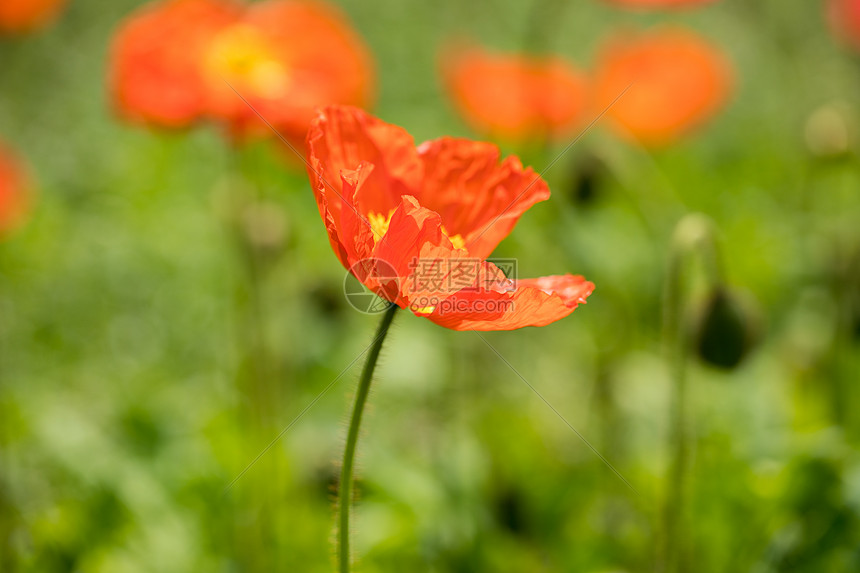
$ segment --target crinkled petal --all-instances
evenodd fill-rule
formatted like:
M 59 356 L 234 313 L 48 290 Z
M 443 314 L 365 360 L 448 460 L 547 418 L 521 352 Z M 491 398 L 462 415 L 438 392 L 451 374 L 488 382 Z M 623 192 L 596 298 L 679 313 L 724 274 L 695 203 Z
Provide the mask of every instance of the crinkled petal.
M 323 109 L 313 121 L 309 130 L 307 142 L 309 164 L 308 173 L 315 193 L 328 195 L 328 207 L 337 223 L 343 205 L 341 173 L 358 169 L 363 161 L 374 165 L 373 171 L 361 187 L 355 207 L 365 216 L 370 213 L 386 214 L 398 206 L 402 195 L 415 195 L 422 177 L 422 167 L 417 155 L 412 137 L 402 128 L 385 123 L 359 109 L 346 106 L 330 106 Z
M 342 193 L 342 204 L 337 231 L 340 243 L 344 246 L 350 266 L 361 260 L 372 256 L 374 245 L 381 237 L 376 234 L 365 215 L 357 209 L 358 198 L 375 169 L 374 165 L 367 162 L 361 162 L 356 170 L 349 171 L 345 170 L 341 173 Z
M 468 285 L 475 282 L 484 262 L 480 259 L 470 256 L 466 250 L 455 248 L 442 230 L 442 222 L 439 214 L 420 205 L 414 197 L 404 195 L 401 205 L 392 216 L 387 233 L 379 242 L 373 254 L 374 258 L 386 262 L 389 273 L 397 276 L 397 282 L 388 281 L 384 296 L 403 307 L 409 307 L 420 314 L 426 309 Z
M 422 204 L 440 214 L 448 235 L 461 235 L 470 254 L 478 258 L 486 258 L 511 231 L 522 214 L 536 203 L 550 198 L 550 191 L 543 179 L 530 168 L 524 168 L 516 157 L 509 157 L 500 163 L 500 150 L 492 144 L 448 137 L 422 143 L 418 150 L 425 172 L 424 186 L 419 197 Z
M 514 287 L 507 291 L 500 289 L 464 289 L 440 303 L 428 317 L 433 323 L 455 330 L 476 330 L 481 331 L 512 330 L 528 326 L 544 326 L 571 314 L 579 304 L 584 304 L 595 286 L 581 276 L 567 274 L 514 281 Z

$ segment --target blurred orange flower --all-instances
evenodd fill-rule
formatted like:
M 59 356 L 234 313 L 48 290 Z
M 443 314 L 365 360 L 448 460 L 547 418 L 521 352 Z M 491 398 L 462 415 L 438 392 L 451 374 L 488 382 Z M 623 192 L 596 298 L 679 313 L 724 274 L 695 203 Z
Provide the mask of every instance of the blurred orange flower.
M 29 181 L 24 166 L 16 155 L 0 142 L 0 237 L 20 225 L 29 208 L 31 191 Z
M 270 0 L 250 6 L 241 20 L 222 30 L 209 47 L 205 63 L 206 75 L 211 94 L 210 113 L 228 123 L 236 133 L 268 129 L 256 116 L 255 112 L 235 94 L 234 89 L 269 122 L 287 138 L 302 142 L 318 106 L 336 103 L 367 107 L 373 98 L 374 72 L 371 57 L 363 42 L 339 11 L 322 3 L 290 0 Z
M 265 128 L 249 104 L 288 138 L 302 139 L 317 106 L 333 103 L 368 105 L 372 97 L 373 75 L 371 59 L 362 41 L 337 11 L 321 3 L 301 0 L 270 0 L 246 6 L 227 0 L 166 0 L 146 7 L 131 17 L 117 33 L 112 54 L 112 83 L 115 99 L 124 115 L 159 125 L 174 127 L 184 126 L 202 117 L 224 122 L 235 135 Z
M 518 280 L 508 279 L 496 265 L 484 260 L 512 230 L 521 215 L 536 203 L 550 198 L 548 185 L 530 168 L 524 168 L 515 156 L 500 161 L 500 150 L 492 144 L 447 137 L 423 143 L 416 148 L 411 136 L 402 128 L 387 124 L 359 109 L 345 106 L 325 107 L 312 123 L 308 136 L 309 177 L 331 245 L 342 264 L 369 289 L 392 302 L 442 326 L 456 330 L 510 330 L 528 326 L 543 326 L 567 316 L 592 293 L 594 285 L 580 276 L 564 275 Z
M 1 0 L 0 5 L 0 33 L 23 33 L 35 30 L 51 21 L 60 11 L 67 0 Z
M 649 9 L 670 8 L 690 8 L 700 6 L 714 2 L 716 0 L 606 0 L 610 3 L 621 6 L 633 8 Z
M 116 33 L 111 51 L 110 82 L 114 100 L 121 114 L 130 119 L 167 127 L 183 127 L 201 118 L 207 109 L 208 93 L 200 65 L 214 37 L 224 28 L 240 17 L 241 6 L 229 0 L 167 0 L 145 6 L 129 17 Z
M 831 26 L 835 33 L 841 38 L 860 50 L 860 0 L 830 0 L 828 7 L 828 15 Z
M 600 59 L 596 81 L 596 102 L 600 109 L 608 108 L 607 116 L 619 130 L 646 145 L 662 145 L 670 143 L 713 116 L 726 102 L 731 91 L 732 75 L 729 63 L 720 51 L 692 32 L 674 28 L 633 36 L 617 37 L 607 45 Z M 629 86 L 630 88 L 623 97 L 612 103 Z
M 564 136 L 579 125 L 587 108 L 588 83 L 584 74 L 559 57 L 541 58 L 518 55 L 492 54 L 476 47 L 456 54 L 449 52 L 443 59 L 443 73 L 448 91 L 463 117 L 479 132 L 512 140 L 535 139 Z

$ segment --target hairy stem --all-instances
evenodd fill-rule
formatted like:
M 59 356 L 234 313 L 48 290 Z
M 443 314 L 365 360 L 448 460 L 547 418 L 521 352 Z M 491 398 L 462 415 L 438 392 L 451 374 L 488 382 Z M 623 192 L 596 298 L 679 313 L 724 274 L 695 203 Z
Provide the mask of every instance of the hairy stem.
M 341 470 L 339 493 L 339 528 L 338 549 L 340 573 L 349 573 L 351 568 L 349 519 L 353 492 L 352 478 L 355 453 L 363 414 L 376 364 L 387 333 L 398 308 L 397 304 L 391 304 L 384 314 L 380 323 L 361 374 L 350 421 Z

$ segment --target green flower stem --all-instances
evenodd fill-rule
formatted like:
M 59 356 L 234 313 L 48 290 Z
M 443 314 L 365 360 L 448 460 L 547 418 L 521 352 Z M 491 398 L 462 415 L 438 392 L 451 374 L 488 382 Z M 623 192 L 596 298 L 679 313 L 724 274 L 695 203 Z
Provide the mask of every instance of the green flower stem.
M 230 147 L 229 189 L 225 198 L 224 228 L 236 254 L 235 259 L 240 271 L 235 280 L 233 310 L 235 314 L 234 343 L 238 353 L 236 384 L 247 400 L 242 407 L 241 416 L 248 416 L 249 438 L 253 444 L 266 440 L 271 433 L 278 407 L 283 401 L 283 393 L 290 390 L 291 384 L 275 383 L 290 376 L 278 368 L 281 363 L 268 348 L 266 332 L 265 284 L 267 267 L 258 247 L 250 238 L 245 217 L 248 211 L 261 203 L 264 189 L 260 182 L 260 154 L 263 150 L 260 146 L 247 143 Z M 279 517 L 275 512 L 263 510 L 252 524 L 240 524 L 237 516 L 236 552 L 240 570 L 273 570 L 282 559 L 280 545 L 276 544 Z M 242 495 L 249 502 L 256 506 L 265 507 L 267 500 L 276 499 L 282 492 L 280 476 L 284 468 L 282 459 L 276 456 L 265 456 Z
M 664 316 L 663 320 L 665 351 L 671 367 L 672 395 L 670 410 L 670 464 L 667 477 L 667 489 L 662 510 L 662 534 L 659 572 L 674 573 L 685 570 L 684 509 L 687 461 L 689 456 L 687 358 L 690 352 L 690 338 L 687 332 L 687 284 L 685 280 L 687 264 L 692 255 L 697 254 L 701 257 L 707 281 L 712 288 L 722 283 L 723 273 L 720 263 L 712 225 L 709 219 L 699 214 L 691 214 L 684 217 L 677 226 L 672 241 L 666 277 L 663 306 Z
M 552 52 L 553 41 L 558 37 L 559 26 L 563 23 L 564 13 L 567 3 L 561 0 L 534 0 L 527 21 L 523 46 L 525 52 L 539 54 Z
M 384 341 L 397 309 L 400 308 L 395 304 L 391 304 L 384 314 L 372 344 L 363 369 L 357 390 L 349 427 L 342 465 L 339 492 L 339 531 L 338 548 L 340 573 L 349 573 L 351 567 L 349 522 L 353 488 L 352 478 L 355 453 L 363 414 L 376 364 Z

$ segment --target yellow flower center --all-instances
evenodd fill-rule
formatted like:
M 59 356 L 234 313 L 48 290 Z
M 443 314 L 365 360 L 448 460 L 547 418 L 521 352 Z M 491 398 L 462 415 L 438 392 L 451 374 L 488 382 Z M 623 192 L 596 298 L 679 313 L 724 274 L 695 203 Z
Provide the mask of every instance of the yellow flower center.
M 463 238 L 460 234 L 450 235 L 447 231 L 444 226 L 441 229 L 444 234 L 448 237 L 452 244 L 455 249 L 465 249 L 465 242 Z
M 368 221 L 374 234 L 374 242 L 377 243 L 387 232 L 389 228 L 391 219 L 395 211 L 393 208 L 387 215 L 372 212 L 368 214 Z
M 284 62 L 278 59 L 268 39 L 255 27 L 245 24 L 238 24 L 228 28 L 217 36 L 213 41 L 209 54 L 210 69 L 239 90 L 248 90 L 258 97 L 275 98 L 283 96 L 287 91 L 290 81 L 289 72 Z
M 393 208 L 386 216 L 380 213 L 370 212 L 367 217 L 369 223 L 374 234 L 374 242 L 377 243 L 387 232 L 389 228 L 391 219 L 395 211 Z M 465 249 L 465 242 L 463 238 L 460 234 L 451 235 L 443 225 L 440 229 L 444 235 L 448 237 L 455 249 Z

